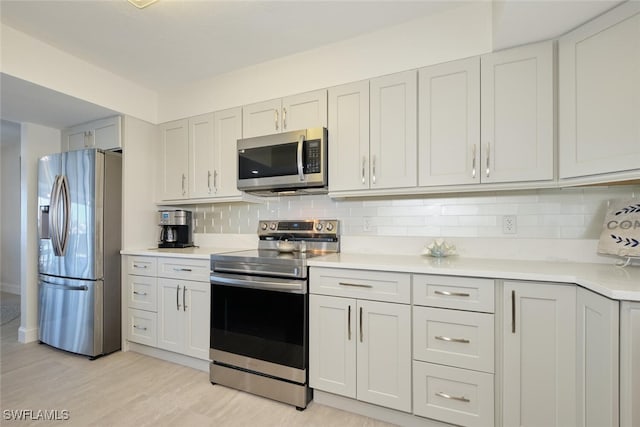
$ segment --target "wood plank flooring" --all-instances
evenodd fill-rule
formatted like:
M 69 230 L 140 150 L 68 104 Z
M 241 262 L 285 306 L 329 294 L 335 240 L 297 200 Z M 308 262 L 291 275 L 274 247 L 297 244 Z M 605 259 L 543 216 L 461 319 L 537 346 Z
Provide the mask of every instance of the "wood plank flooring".
M 0 413 L 0 424 L 8 426 L 12 425 L 127 426 L 369 426 L 382 427 L 388 424 L 312 402 L 305 411 L 299 412 L 294 407 L 217 385 L 210 385 L 207 373 L 132 352 L 118 352 L 93 361 L 37 343 L 22 344 L 17 341 L 19 323 L 18 318 L 0 329 L 0 361 L 1 369 L 0 410 L 68 410 L 68 421 L 7 421 Z

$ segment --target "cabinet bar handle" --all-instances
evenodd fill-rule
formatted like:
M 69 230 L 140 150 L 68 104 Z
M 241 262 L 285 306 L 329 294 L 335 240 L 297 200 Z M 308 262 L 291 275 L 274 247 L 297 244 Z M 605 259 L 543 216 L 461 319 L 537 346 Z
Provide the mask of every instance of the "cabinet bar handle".
M 181 181 L 182 189 L 182 195 L 184 195 L 186 194 L 185 187 L 185 181 L 186 177 L 185 174 L 182 174 L 182 183 Z
M 214 169 L 213 176 L 213 187 L 214 193 L 217 193 L 217 174 L 218 176 L 217 170 Z
M 462 397 L 452 396 L 448 394 L 441 392 L 436 392 L 435 395 L 446 399 L 455 400 L 463 402 L 469 402 L 471 401 L 463 396 Z
M 469 343 L 471 342 L 467 339 L 461 338 L 452 338 L 444 336 L 435 336 L 435 339 L 449 342 L 464 343 Z
M 133 267 L 136 268 L 141 268 L 146 269 L 149 267 L 146 265 L 133 264 Z
M 434 294 L 438 295 L 451 296 L 466 297 L 470 297 L 470 294 L 468 293 L 456 292 L 445 291 L 437 290 L 436 290 L 435 289 Z
M 183 289 L 183 311 L 186 311 L 187 306 L 186 303 L 186 286 L 184 286 Z
M 372 159 L 372 184 L 376 185 L 376 156 L 374 155 Z
M 474 144 L 472 148 L 472 178 L 475 178 L 476 176 L 476 144 Z
M 486 147 L 487 147 L 486 162 L 486 177 L 489 177 L 490 175 L 490 144 L 491 143 L 487 142 Z
M 191 272 L 192 270 L 193 269 L 185 268 L 174 268 L 174 271 L 179 272 Z
M 512 290 L 511 296 L 512 310 L 512 333 L 515 334 L 516 332 L 516 313 L 515 290 Z
M 283 108 L 283 118 L 282 116 L 283 122 L 283 130 L 286 130 L 287 128 L 287 109 L 285 108 Z
M 147 294 L 146 292 L 142 292 L 136 291 L 134 289 L 133 294 L 138 295 L 146 296 Z
M 351 307 L 349 304 L 348 309 L 348 339 L 350 342 L 352 333 L 351 330 Z
M 361 306 L 359 311 L 360 319 L 360 342 L 363 342 L 363 309 Z
M 275 113 L 274 116 L 275 130 L 277 131 L 279 128 L 278 123 L 278 119 L 279 113 L 277 109 L 275 109 L 274 112 Z
M 361 176 L 362 180 L 362 184 L 365 184 L 365 172 L 366 158 L 367 157 L 363 156 L 362 163 L 362 171 Z
M 374 286 L 367 284 L 359 284 L 343 282 L 339 282 L 339 285 L 343 286 L 360 287 L 367 288 L 371 288 Z
M 211 183 L 210 181 L 211 177 L 211 173 L 212 172 L 208 171 L 207 176 L 207 180 L 208 192 L 211 193 Z
M 145 327 L 140 327 L 136 325 L 133 325 L 133 328 L 136 329 L 145 331 L 148 329 Z
M 181 305 L 179 303 L 179 294 L 180 286 L 178 285 L 176 289 L 176 301 L 177 309 L 179 312 Z

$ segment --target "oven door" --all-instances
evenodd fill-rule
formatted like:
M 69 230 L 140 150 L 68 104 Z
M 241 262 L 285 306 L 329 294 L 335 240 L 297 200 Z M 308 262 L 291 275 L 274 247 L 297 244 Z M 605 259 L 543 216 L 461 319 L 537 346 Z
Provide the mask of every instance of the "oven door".
M 306 280 L 280 279 L 231 274 L 213 273 L 211 277 L 211 345 L 213 362 L 235 365 L 240 368 L 252 370 L 305 383 L 308 364 L 307 343 L 308 305 L 307 284 Z M 289 374 L 281 374 L 281 367 L 288 367 L 300 372 L 289 379 Z

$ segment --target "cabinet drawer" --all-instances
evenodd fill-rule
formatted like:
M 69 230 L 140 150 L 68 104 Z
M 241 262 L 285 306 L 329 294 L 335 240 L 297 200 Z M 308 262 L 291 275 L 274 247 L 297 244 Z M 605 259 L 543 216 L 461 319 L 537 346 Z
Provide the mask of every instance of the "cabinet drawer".
M 414 386 L 413 401 L 414 414 L 462 426 L 494 426 L 494 378 L 492 374 L 413 361 Z
M 391 302 L 410 303 L 411 279 L 411 274 L 360 270 L 324 268 L 320 267 L 312 267 L 310 271 L 310 277 L 309 284 L 311 293 Z
M 155 277 L 127 275 L 128 307 L 138 309 L 156 312 L 157 310 L 157 286 Z
M 158 277 L 173 278 L 183 280 L 188 280 L 204 282 L 210 282 L 210 260 L 181 259 L 171 258 L 158 258 Z
M 155 257 L 135 256 L 126 256 L 126 270 L 127 274 L 131 274 L 149 276 L 156 276 L 157 270 L 157 260 Z
M 424 275 L 414 275 L 413 280 L 413 304 L 419 305 L 494 313 L 494 280 L 477 278 L 450 276 Z
M 413 353 L 414 359 L 446 365 L 492 373 L 494 372 L 494 318 L 493 314 L 471 312 L 424 307 L 413 307 Z
M 128 340 L 134 342 L 151 346 L 157 346 L 157 315 L 156 313 L 129 308 L 128 311 Z

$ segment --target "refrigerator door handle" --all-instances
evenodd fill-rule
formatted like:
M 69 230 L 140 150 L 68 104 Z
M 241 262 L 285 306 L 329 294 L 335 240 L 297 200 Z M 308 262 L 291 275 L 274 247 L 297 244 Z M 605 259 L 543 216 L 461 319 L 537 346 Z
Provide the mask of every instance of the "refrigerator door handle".
M 89 289 L 87 285 L 77 286 L 65 285 L 53 283 L 41 279 L 40 282 L 44 285 L 48 287 L 50 287 L 62 290 L 79 291 L 86 291 Z
M 64 256 L 68 245 L 70 225 L 70 214 L 71 204 L 69 186 L 67 177 L 63 175 L 61 178 L 61 182 L 60 191 L 63 196 L 63 207 L 64 205 L 63 218 L 64 222 L 61 237 L 61 255 Z
M 56 175 L 51 191 L 50 210 L 51 211 L 49 216 L 51 235 L 53 250 L 55 256 L 60 256 L 61 254 L 59 226 L 59 203 L 60 181 L 60 176 Z

